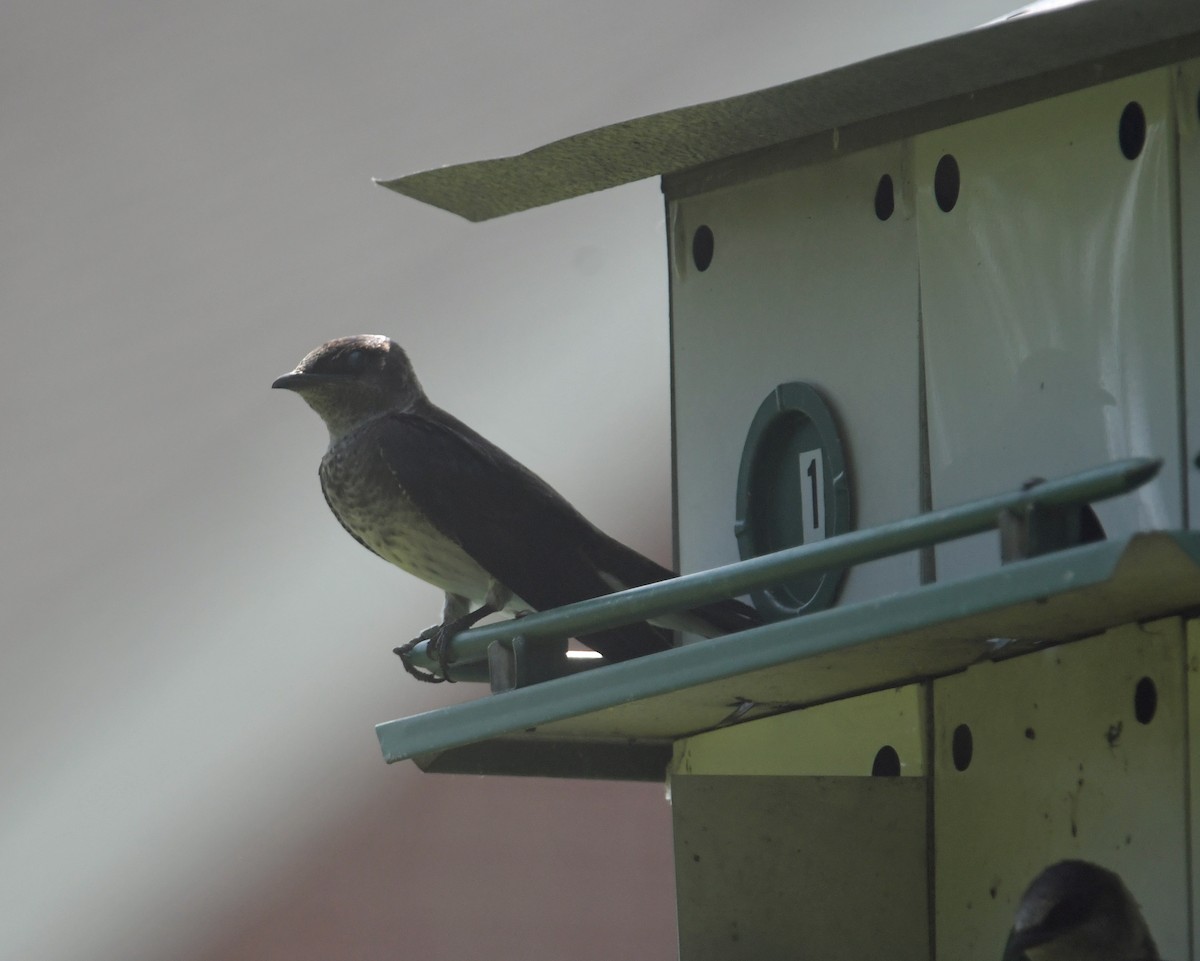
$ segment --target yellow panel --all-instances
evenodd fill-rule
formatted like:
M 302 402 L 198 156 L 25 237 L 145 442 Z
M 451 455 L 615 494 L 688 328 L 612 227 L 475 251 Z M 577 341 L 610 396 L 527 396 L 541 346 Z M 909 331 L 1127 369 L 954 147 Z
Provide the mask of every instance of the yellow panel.
M 676 742 L 671 772 L 675 774 L 868 776 L 881 749 L 890 746 L 898 756 L 901 776 L 925 774 L 925 685 L 909 685 L 715 730 Z
M 1182 622 L 1173 618 L 1145 624 L 1124 625 L 1089 639 L 997 663 L 986 663 L 934 682 L 934 798 L 936 934 L 938 957 L 951 961 L 998 958 L 1022 888 L 1046 865 L 1069 856 L 1093 861 L 1119 872 L 1141 905 L 1164 957 L 1188 957 L 1185 653 Z M 965 761 L 963 728 L 970 730 L 972 749 L 968 765 Z M 1154 693 L 1154 712 L 1147 718 L 1151 686 Z
M 761 961 L 773 959 L 812 959 L 816 961 L 929 961 L 928 871 L 928 782 L 922 778 L 677 777 L 673 809 L 681 961 Z

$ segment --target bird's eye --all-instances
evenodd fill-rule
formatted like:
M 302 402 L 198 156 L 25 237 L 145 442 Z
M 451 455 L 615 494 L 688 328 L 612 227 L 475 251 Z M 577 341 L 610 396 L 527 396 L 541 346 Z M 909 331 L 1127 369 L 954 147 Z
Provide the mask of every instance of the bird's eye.
M 356 349 L 347 354 L 345 362 L 347 367 L 350 371 L 357 372 L 365 368 L 366 356 L 362 350 Z

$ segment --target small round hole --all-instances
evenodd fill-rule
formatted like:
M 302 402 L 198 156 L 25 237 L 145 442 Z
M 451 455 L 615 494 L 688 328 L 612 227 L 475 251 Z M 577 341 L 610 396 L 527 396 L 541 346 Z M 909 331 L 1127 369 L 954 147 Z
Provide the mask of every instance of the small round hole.
M 692 245 L 692 253 L 694 262 L 698 270 L 702 272 L 708 269 L 712 261 L 715 248 L 715 240 L 713 232 L 707 225 L 701 225 L 694 233 Z
M 973 754 L 973 737 L 969 725 L 961 724 L 955 728 L 952 737 L 952 760 L 957 771 L 965 771 L 970 764 Z
M 1145 142 L 1146 132 L 1146 121 L 1144 112 L 1140 104 L 1134 100 L 1127 104 L 1122 113 L 1119 124 L 1118 137 L 1121 150 L 1124 156 L 1131 161 L 1141 153 Z
M 874 201 L 876 217 L 881 221 L 886 221 L 891 217 L 895 209 L 894 188 L 893 180 L 890 175 L 884 173 L 879 180 Z
M 896 750 L 889 745 L 884 745 L 877 753 L 873 762 L 871 774 L 876 777 L 892 777 L 899 776 L 901 772 L 900 758 Z
M 1134 703 L 1135 717 L 1142 724 L 1148 724 L 1155 716 L 1157 709 L 1157 690 L 1154 681 L 1148 677 L 1142 677 L 1137 683 L 1135 689 Z
M 940 209 L 945 212 L 950 212 L 956 205 L 960 188 L 960 174 L 957 162 L 951 154 L 945 154 L 940 159 L 935 170 L 934 183 L 935 198 Z

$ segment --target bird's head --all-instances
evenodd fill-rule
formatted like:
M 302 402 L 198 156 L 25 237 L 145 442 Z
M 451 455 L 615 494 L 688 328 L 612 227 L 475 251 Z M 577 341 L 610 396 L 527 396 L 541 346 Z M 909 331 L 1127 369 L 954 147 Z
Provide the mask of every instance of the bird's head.
M 295 391 L 322 417 L 334 442 L 370 419 L 388 410 L 404 410 L 425 396 L 404 349 L 383 335 L 356 335 L 329 341 L 307 354 L 293 370 L 275 380 L 271 387 Z
M 1050 866 L 1035 878 L 1021 899 L 1004 957 L 1005 961 L 1027 958 L 1034 961 L 1157 961 L 1159 955 L 1137 903 L 1117 874 L 1089 862 L 1068 859 Z

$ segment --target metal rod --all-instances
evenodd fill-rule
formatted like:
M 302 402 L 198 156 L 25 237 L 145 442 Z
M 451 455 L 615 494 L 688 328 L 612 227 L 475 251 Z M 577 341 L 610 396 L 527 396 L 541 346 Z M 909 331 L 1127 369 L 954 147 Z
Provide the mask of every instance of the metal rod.
M 488 644 L 520 634 L 528 638 L 563 638 L 616 627 L 740 595 L 806 574 L 834 570 L 995 529 L 1001 512 L 1038 505 L 1053 506 L 1095 502 L 1128 493 L 1152 479 L 1162 467 L 1161 459 L 1130 458 L 1018 490 L 824 540 L 815 544 L 797 546 L 706 571 L 694 573 L 463 632 L 452 639 L 452 674 L 476 661 L 486 660 Z M 413 650 L 413 663 L 428 670 L 438 666 L 426 656 L 427 641 Z M 467 668 L 460 677 L 474 679 L 477 672 Z

